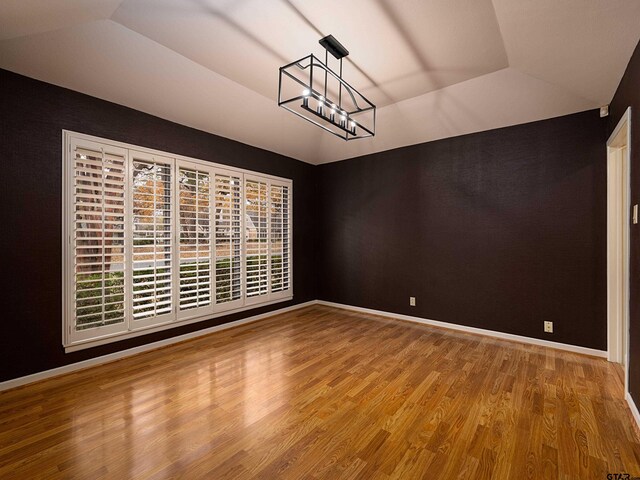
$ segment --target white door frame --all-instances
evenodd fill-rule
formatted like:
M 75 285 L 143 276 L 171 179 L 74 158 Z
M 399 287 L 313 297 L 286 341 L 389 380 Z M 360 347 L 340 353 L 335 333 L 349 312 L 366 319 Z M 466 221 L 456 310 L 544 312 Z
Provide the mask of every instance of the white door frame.
M 628 356 L 629 302 L 629 234 L 631 222 L 630 195 L 630 164 L 631 107 L 628 107 L 607 142 L 607 287 L 608 361 L 625 364 L 625 390 L 628 390 Z M 627 345 L 623 345 L 623 339 L 626 339 Z M 620 192 L 621 187 L 627 192 Z

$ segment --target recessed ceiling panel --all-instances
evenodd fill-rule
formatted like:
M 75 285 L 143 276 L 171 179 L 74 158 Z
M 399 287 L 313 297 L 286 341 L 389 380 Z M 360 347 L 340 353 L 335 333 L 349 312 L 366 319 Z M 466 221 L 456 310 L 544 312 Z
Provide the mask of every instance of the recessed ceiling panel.
M 307 2 L 296 0 L 238 0 L 234 2 L 209 0 L 125 0 L 112 19 L 265 96 L 272 96 L 277 85 L 274 73 L 279 66 L 311 53 L 323 56 L 324 52 L 317 42 L 322 37 L 331 33 L 350 50 L 350 55 L 344 63 L 344 75 L 352 85 L 363 91 L 378 105 L 384 105 L 463 81 L 507 66 L 507 60 L 491 0 L 434 2 L 411 0 L 400 3 L 387 0 L 366 0 Z M 330 56 L 330 67 L 338 70 L 338 62 Z
M 417 0 L 394 1 L 388 0 L 370 0 L 307 2 L 300 0 L 291 0 L 305 18 L 314 19 L 316 27 L 323 32 L 331 32 L 351 51 L 346 67 L 346 74 L 365 72 L 368 81 L 355 84 L 381 106 L 451 85 L 507 66 L 507 60 L 491 0 L 453 0 L 445 2 Z M 333 15 L 327 15 L 322 12 L 331 11 Z
M 369 96 L 377 100 L 381 106 L 451 85 L 481 75 L 507 67 L 508 63 L 499 28 L 491 0 L 450 0 L 446 1 L 404 0 L 400 2 L 391 0 L 359 0 L 347 2 L 332 0 L 320 2 L 305 2 L 301 0 L 293 0 L 308 18 L 318 19 L 316 24 L 324 31 L 330 30 L 353 52 L 349 59 L 365 71 L 376 84 L 372 87 L 362 86 Z M 326 10 L 337 12 L 330 16 L 321 14 Z
M 534 76 L 561 86 L 598 104 L 606 104 L 611 100 L 630 57 L 640 38 L 640 0 L 534 0 L 493 0 L 509 58 L 510 65 Z
M 309 53 L 317 36 L 310 27 L 306 25 L 281 1 L 250 0 L 220 1 L 192 0 L 126 0 L 113 16 L 113 20 L 218 73 L 268 98 L 275 99 L 277 92 L 279 67 Z M 308 39 L 307 46 L 300 39 Z
M 321 158 L 333 161 L 424 142 L 550 118 L 591 109 L 593 105 L 585 99 L 557 86 L 532 77 L 512 68 L 508 68 L 384 107 L 378 110 L 377 136 L 372 139 L 349 142 L 345 146 L 328 138 L 322 138 Z
M 366 153 L 591 109 L 610 101 L 640 36 L 640 0 L 322 0 L 0 0 L 0 67 L 151 113 L 160 117 L 313 163 L 332 161 Z M 278 67 L 309 54 L 325 55 L 317 40 L 331 33 L 351 51 L 344 63 L 344 78 L 379 107 L 376 138 L 344 142 L 277 107 Z M 330 66 L 337 69 L 338 62 L 330 56 Z
M 0 40 L 38 33 L 62 28 L 84 22 L 108 18 L 123 0 L 84 0 L 80 1 L 58 0 L 1 0 L 0 5 Z
M 197 64 L 145 37 L 109 20 L 101 20 L 61 30 L 0 42 L 0 65 L 10 70 L 158 116 L 169 120 L 313 163 L 317 161 L 317 147 L 321 133 L 311 125 L 301 122 L 277 106 L 276 102 L 261 95 Z

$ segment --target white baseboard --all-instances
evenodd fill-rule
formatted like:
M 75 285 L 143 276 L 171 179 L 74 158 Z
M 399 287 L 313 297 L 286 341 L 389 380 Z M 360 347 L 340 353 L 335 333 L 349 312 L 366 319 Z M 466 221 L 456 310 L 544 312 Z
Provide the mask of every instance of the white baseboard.
M 473 327 L 426 319 L 418 317 L 353 306 L 319 300 L 317 304 L 363 313 L 404 320 L 428 325 L 443 328 L 481 335 L 523 343 L 547 347 L 577 353 L 593 356 L 607 358 L 607 352 L 605 351 L 567 344 L 528 337 Z
M 427 325 L 529 344 L 548 347 L 577 353 L 606 358 L 608 352 L 599 350 L 494 331 L 405 315 L 319 300 L 314 300 L 304 303 L 249 317 L 239 320 L 144 345 L 71 364 L 2 382 L 0 382 L 0 391 L 6 390 L 56 376 L 87 368 L 190 339 L 237 326 L 261 320 L 265 318 L 317 304 L 368 314 L 409 321 Z M 640 416 L 628 393 L 627 400 L 636 419 L 640 426 Z
M 311 301 L 287 307 L 223 324 L 155 342 L 97 357 L 29 375 L 2 382 L 0 382 L 0 391 L 6 390 L 38 381 L 87 368 L 109 362 L 140 353 L 205 335 L 218 331 L 261 320 L 276 315 L 281 314 L 316 304 L 316 300 Z
M 626 393 L 625 397 L 628 405 L 634 418 L 639 431 L 640 431 L 640 413 L 634 401 L 629 392 L 626 392 Z

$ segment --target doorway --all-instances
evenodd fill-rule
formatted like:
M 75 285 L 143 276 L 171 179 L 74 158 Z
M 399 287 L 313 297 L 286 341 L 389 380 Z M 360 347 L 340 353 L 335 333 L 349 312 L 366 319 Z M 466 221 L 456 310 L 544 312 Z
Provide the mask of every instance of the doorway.
M 629 233 L 631 221 L 638 221 L 631 218 L 632 210 L 630 204 L 630 108 L 628 108 L 607 142 L 607 276 L 608 330 L 608 360 L 622 364 L 625 371 L 625 388 L 628 388 L 629 276 Z

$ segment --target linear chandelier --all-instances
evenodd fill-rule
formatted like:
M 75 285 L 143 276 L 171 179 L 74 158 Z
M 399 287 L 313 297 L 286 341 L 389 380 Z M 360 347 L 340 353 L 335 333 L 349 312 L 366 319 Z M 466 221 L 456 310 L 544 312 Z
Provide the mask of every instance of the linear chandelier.
M 375 136 L 376 106 L 342 78 L 343 58 L 350 54 L 331 34 L 318 41 L 325 49 L 325 63 L 312 54 L 279 68 L 278 105 L 346 141 Z M 329 53 L 339 61 L 339 73 L 335 73 L 328 65 Z

